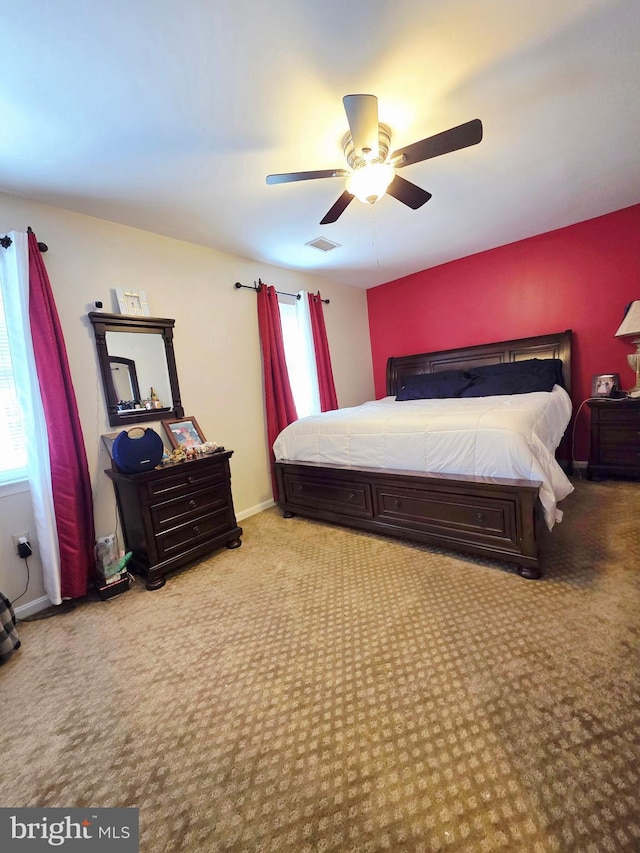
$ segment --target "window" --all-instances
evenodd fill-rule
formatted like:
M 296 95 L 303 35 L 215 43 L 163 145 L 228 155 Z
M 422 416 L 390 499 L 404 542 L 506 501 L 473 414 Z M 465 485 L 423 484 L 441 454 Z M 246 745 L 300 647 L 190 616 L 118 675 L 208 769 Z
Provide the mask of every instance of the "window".
M 23 438 L 23 431 L 15 384 L 2 292 L 2 282 L 0 282 L 0 485 L 6 484 L 27 479 L 26 466 L 26 450 Z
M 301 298 L 279 294 L 278 298 L 288 373 L 297 413 L 299 418 L 320 413 L 320 405 L 314 349 L 306 293 L 302 292 Z

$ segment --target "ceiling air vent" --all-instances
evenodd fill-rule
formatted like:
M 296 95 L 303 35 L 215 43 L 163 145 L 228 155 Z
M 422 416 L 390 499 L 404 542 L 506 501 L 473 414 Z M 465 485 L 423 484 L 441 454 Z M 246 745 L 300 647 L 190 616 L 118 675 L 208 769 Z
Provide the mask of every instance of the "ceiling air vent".
M 323 237 L 319 237 L 305 244 L 320 250 L 324 252 L 328 252 L 340 246 L 341 245 L 327 239 Z

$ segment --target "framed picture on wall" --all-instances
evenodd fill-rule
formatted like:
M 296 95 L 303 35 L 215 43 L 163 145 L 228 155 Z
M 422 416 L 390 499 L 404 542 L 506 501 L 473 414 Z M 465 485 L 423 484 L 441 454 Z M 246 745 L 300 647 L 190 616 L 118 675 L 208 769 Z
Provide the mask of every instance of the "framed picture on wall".
M 620 382 L 618 374 L 599 374 L 592 377 L 592 388 L 591 393 L 592 397 L 610 397 L 615 391 L 619 390 Z
M 185 416 L 184 418 L 176 420 L 163 420 L 162 423 L 173 448 L 184 447 L 185 448 L 198 446 L 205 443 L 206 440 L 195 418 L 191 416 Z

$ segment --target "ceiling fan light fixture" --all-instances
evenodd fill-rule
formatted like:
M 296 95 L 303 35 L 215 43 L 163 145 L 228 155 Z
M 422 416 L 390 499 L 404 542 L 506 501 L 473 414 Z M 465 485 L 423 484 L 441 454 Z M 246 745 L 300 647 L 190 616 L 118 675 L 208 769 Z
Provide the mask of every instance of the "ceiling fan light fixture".
M 357 169 L 346 179 L 346 190 L 364 203 L 373 204 L 386 193 L 387 189 L 395 176 L 395 170 L 393 166 L 387 163 L 366 163 Z
M 336 222 L 355 198 L 372 205 L 387 193 L 412 210 L 417 210 L 432 198 L 431 193 L 397 175 L 396 170 L 480 143 L 483 137 L 482 121 L 475 119 L 405 146 L 390 153 L 391 129 L 378 121 L 378 98 L 369 94 L 344 95 L 343 101 L 349 128 L 342 141 L 343 151 L 349 169 L 329 169 L 268 175 L 266 180 L 267 184 L 283 183 L 333 177 L 346 178 L 345 189 L 320 221 L 320 225 L 328 225 Z

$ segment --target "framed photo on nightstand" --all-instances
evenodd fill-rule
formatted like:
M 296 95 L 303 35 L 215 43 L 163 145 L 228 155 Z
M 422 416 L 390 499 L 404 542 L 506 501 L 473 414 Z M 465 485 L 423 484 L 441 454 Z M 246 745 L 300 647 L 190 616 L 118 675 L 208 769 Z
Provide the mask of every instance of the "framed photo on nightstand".
M 592 376 L 592 384 L 591 397 L 610 397 L 615 391 L 619 390 L 620 382 L 618 374 L 600 374 Z

